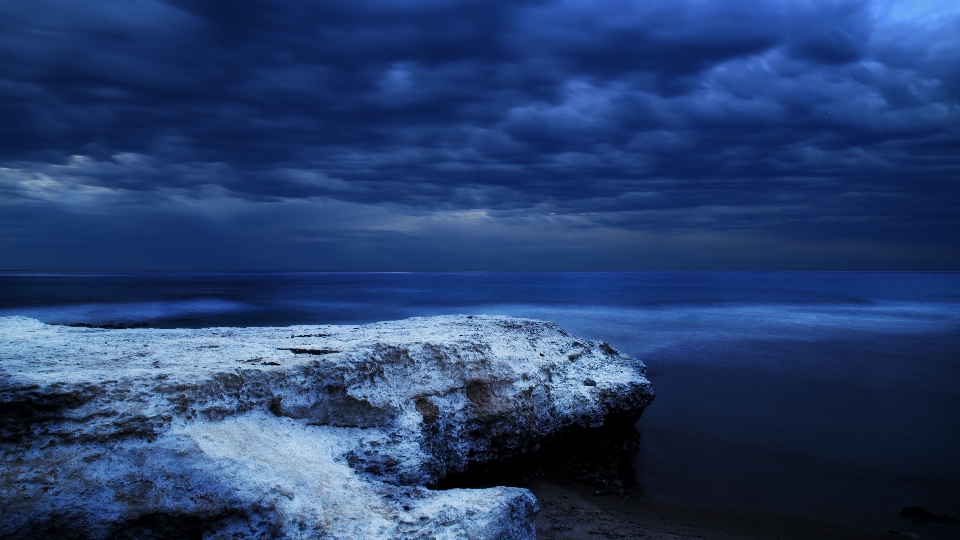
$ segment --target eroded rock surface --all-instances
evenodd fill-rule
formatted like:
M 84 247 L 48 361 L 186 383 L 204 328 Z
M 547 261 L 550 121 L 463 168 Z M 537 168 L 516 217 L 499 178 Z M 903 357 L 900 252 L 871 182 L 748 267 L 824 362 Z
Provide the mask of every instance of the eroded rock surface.
M 445 316 L 354 326 L 301 326 L 281 328 L 115 329 L 51 326 L 23 317 L 0 318 L 0 508 L 0 538 L 198 537 L 219 538 L 534 538 L 535 497 L 525 489 L 508 487 L 437 490 L 429 488 L 475 464 L 507 459 L 535 450 L 542 439 L 572 426 L 600 426 L 606 418 L 635 420 L 654 397 L 642 364 L 605 344 L 575 338 L 551 323 L 495 316 Z

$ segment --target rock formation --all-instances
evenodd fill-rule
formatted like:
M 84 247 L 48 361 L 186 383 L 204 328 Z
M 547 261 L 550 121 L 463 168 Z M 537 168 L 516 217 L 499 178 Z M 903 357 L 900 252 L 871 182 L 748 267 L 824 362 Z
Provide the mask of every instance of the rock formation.
M 123 329 L 53 326 L 23 317 L 0 318 L 0 538 L 123 538 L 534 538 L 535 498 L 523 488 L 433 489 L 445 478 L 465 472 L 471 465 L 507 459 L 533 451 L 545 438 L 569 428 L 599 426 L 607 419 L 634 422 L 654 397 L 643 364 L 603 344 L 572 337 L 552 323 L 495 316 L 443 316 L 355 326 L 300 326 L 281 328 Z

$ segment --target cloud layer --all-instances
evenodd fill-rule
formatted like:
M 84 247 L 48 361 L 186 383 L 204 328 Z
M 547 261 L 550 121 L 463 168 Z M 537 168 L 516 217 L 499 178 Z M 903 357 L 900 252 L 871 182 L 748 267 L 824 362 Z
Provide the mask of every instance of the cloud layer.
M 585 268 L 960 268 L 960 12 L 951 1 L 740 0 L 634 1 L 367 0 L 282 2 L 157 0 L 84 2 L 38 1 L 0 5 L 0 225 L 0 267 L 189 267 L 330 269 Z M 204 248 L 188 249 L 177 243 L 185 234 Z M 251 255 L 228 245 L 255 247 L 263 256 Z

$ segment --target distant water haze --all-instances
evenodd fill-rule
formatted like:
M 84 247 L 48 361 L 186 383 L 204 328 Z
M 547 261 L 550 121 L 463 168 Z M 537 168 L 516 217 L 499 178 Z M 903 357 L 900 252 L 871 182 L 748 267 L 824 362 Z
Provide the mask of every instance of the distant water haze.
M 871 529 L 904 528 L 898 513 L 903 506 L 923 506 L 936 513 L 960 517 L 960 379 L 960 273 L 813 273 L 514 273 L 120 274 L 0 274 L 0 315 L 26 315 L 51 323 L 146 323 L 156 327 L 263 326 L 302 324 L 354 324 L 407 317 L 457 313 L 502 314 L 555 321 L 572 333 L 605 341 L 645 362 L 658 397 L 638 424 L 644 440 L 636 459 L 639 495 L 653 500 L 708 507 L 724 507 L 822 519 Z

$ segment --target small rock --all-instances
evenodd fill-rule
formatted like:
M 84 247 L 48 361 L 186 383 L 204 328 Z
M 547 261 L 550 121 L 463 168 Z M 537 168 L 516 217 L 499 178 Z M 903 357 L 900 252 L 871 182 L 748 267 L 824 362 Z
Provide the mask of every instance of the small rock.
M 901 516 L 914 522 L 922 525 L 931 524 L 943 526 L 955 526 L 959 523 L 957 520 L 948 515 L 937 515 L 921 507 L 906 507 L 901 510 Z
M 586 378 L 582 383 L 586 386 L 595 386 L 598 384 L 594 380 L 590 378 Z

